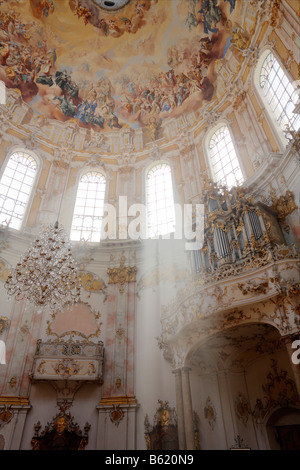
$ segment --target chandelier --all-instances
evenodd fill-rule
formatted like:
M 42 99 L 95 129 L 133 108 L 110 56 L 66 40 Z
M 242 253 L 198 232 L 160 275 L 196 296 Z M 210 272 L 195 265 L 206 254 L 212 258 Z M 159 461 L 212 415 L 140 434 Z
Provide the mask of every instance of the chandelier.
M 56 222 L 54 226 L 50 225 L 44 230 L 39 235 L 35 241 L 24 254 L 5 282 L 5 287 L 10 297 L 14 296 L 18 300 L 26 299 L 32 303 L 40 307 L 49 305 L 51 309 L 56 309 L 61 308 L 67 303 L 74 303 L 79 301 L 80 295 L 80 283 L 77 274 L 77 264 L 72 255 L 69 241 L 67 239 L 63 228 Z

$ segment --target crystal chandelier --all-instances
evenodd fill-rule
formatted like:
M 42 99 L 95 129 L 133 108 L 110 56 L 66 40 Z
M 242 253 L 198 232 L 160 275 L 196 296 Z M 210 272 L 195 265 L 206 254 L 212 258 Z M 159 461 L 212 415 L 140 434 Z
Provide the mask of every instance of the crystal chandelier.
M 8 277 L 5 283 L 5 287 L 9 296 L 13 296 L 18 300 L 26 299 L 32 303 L 40 307 L 49 305 L 51 309 L 56 309 L 61 308 L 67 303 L 74 303 L 79 301 L 80 295 L 80 284 L 77 275 L 77 264 L 72 255 L 69 241 L 67 239 L 63 228 L 56 222 L 54 226 L 50 225 L 43 231 L 39 235 L 35 241 L 23 255 L 16 267 Z

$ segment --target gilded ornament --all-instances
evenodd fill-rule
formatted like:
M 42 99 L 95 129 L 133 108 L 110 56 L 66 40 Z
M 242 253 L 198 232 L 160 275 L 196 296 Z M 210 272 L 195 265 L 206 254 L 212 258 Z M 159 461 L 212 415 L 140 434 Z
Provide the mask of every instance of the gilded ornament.
M 9 423 L 13 417 L 13 412 L 11 409 L 12 404 L 5 404 L 3 410 L 0 410 L 0 428 L 4 425 Z
M 286 125 L 286 130 L 284 130 L 286 138 L 288 139 L 294 151 L 296 152 L 298 160 L 299 160 L 300 148 L 300 130 L 294 131 L 296 130 L 291 129 L 287 126 Z M 299 73 L 300 71 L 300 64 L 299 66 Z
M 10 320 L 6 317 L 2 317 L 4 316 L 0 317 L 0 336 L 4 331 L 8 330 L 8 329 L 10 325 Z
M 242 29 L 236 29 L 238 30 L 232 32 L 232 36 L 231 43 L 234 47 L 240 51 L 241 51 L 245 50 L 248 46 L 249 42 L 249 38 L 247 33 L 246 32 L 241 30 Z
M 216 420 L 216 412 L 214 406 L 211 401 L 210 397 L 208 397 L 204 408 L 204 415 L 205 419 L 207 419 L 212 429 L 214 429 L 214 427 Z
M 238 283 L 238 288 L 242 291 L 243 295 L 246 295 L 250 293 L 261 294 L 265 294 L 267 290 L 268 286 L 268 280 L 263 280 L 260 282 L 254 282 L 250 280 L 246 283 Z
M 31 441 L 32 450 L 84 450 L 88 442 L 88 434 L 91 427 L 90 423 L 86 423 L 84 427 L 84 432 L 81 431 L 79 425 L 75 423 L 72 416 L 68 413 L 62 411 L 54 417 L 51 423 L 47 423 L 44 430 L 40 432 L 41 428 L 41 424 L 39 420 L 34 426 L 34 435 Z
M 100 292 L 105 293 L 106 287 L 106 286 L 103 280 L 97 277 L 95 274 L 83 271 L 78 272 L 78 278 L 80 279 L 81 285 L 82 288 L 91 293 Z
M 145 416 L 144 424 L 145 428 L 145 437 L 147 448 L 148 450 L 152 449 L 156 449 L 174 450 L 178 449 L 178 438 L 177 417 L 175 409 L 170 407 L 168 402 L 163 402 L 162 400 L 158 400 L 159 406 L 155 414 L 154 419 L 153 425 L 150 425 L 148 415 Z M 168 441 L 168 447 L 169 448 L 165 449 L 164 445 L 164 441 L 167 435 Z
M 137 403 L 135 396 L 117 396 L 113 397 L 105 397 L 101 398 L 99 405 L 106 406 L 119 405 L 123 404 L 127 405 L 132 404 L 132 405 Z
M 13 388 L 16 386 L 17 382 L 17 378 L 16 376 L 13 376 L 10 378 L 9 385 L 12 389 Z
M 136 280 L 136 276 L 137 270 L 136 266 L 125 266 L 124 263 L 125 259 L 121 259 L 121 262 L 119 267 L 112 268 L 108 268 L 107 272 L 109 277 L 109 284 L 119 284 L 121 287 L 120 292 L 124 292 L 124 285 L 127 283 L 135 282 Z
M 124 327 L 123 329 L 120 325 L 119 327 L 116 331 L 116 337 L 117 337 L 119 341 L 124 337 L 125 332 Z
M 273 0 L 272 5 L 270 23 L 270 25 L 274 28 L 276 27 L 278 22 L 280 9 L 280 0 Z
M 300 403 L 300 400 L 294 380 L 288 378 L 287 370 L 278 370 L 277 362 L 275 359 L 271 359 L 271 371 L 267 374 L 268 382 L 264 385 L 262 385 L 262 389 L 265 401 L 265 404 L 261 398 L 257 398 L 255 406 L 252 412 L 257 424 L 260 424 L 267 414 L 268 415 L 273 410 L 278 408 L 294 406 L 299 407 Z
M 120 377 L 119 376 L 116 380 L 115 384 L 116 386 L 116 388 L 120 388 L 121 386 L 121 382 L 122 382 Z
M 60 361 L 54 366 L 54 370 L 57 375 L 60 375 L 64 377 L 64 378 L 68 378 L 79 373 L 80 369 L 80 367 L 78 362 L 72 359 L 64 359 Z
M 237 398 L 235 404 L 235 409 L 237 417 L 245 424 L 247 423 L 250 413 L 251 415 L 251 411 L 249 405 L 249 404 L 245 397 L 240 393 Z
M 124 417 L 124 412 L 120 407 L 119 405 L 114 405 L 113 408 L 113 410 L 109 412 L 111 422 L 118 426 L 123 419 Z
M 289 233 L 289 227 L 286 221 L 286 217 L 292 213 L 292 212 L 298 208 L 295 202 L 293 193 L 288 189 L 285 194 L 277 198 L 272 195 L 272 203 L 270 207 L 276 214 L 279 220 L 282 224 L 285 230 Z

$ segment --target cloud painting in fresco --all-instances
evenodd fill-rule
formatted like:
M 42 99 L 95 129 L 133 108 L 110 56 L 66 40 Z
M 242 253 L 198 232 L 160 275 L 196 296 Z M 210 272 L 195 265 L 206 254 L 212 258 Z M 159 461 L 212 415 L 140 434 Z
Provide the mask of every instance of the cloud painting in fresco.
M 204 101 L 210 101 L 214 96 L 217 77 L 215 71 L 216 61 L 222 59 L 230 43 L 233 29 L 237 25 L 241 6 L 241 0 L 132 0 L 123 8 L 114 12 L 108 12 L 100 8 L 91 0 L 30 0 L 30 9 L 28 0 L 0 2 L 0 78 L 8 88 L 19 88 L 23 98 L 38 114 L 61 121 L 76 120 L 81 126 L 101 130 L 117 129 L 129 125 L 135 128 L 199 108 Z

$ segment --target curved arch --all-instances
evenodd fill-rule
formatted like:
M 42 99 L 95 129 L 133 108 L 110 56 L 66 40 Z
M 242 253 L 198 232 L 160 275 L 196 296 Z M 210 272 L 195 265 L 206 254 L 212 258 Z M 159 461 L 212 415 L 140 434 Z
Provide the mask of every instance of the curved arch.
M 40 165 L 39 157 L 35 153 L 30 150 L 25 149 L 21 147 L 13 147 L 9 152 L 1 170 L 0 183 L 0 224 L 6 224 L 12 229 L 20 230 L 24 221 L 33 192 L 34 186 L 37 180 L 38 172 Z
M 107 175 L 103 168 L 101 166 L 101 168 L 93 166 L 86 166 L 80 170 L 77 174 L 77 186 L 79 182 L 81 178 L 81 177 L 87 173 L 91 172 L 95 172 L 99 173 L 106 179 L 107 179 Z
M 226 121 L 221 121 L 215 126 L 209 130 L 204 140 L 205 150 L 212 179 L 217 183 L 224 184 L 229 188 L 241 184 L 244 180 L 244 172 L 235 147 L 234 140 L 230 127 Z
M 188 366 L 192 365 L 193 359 L 199 350 L 204 352 L 209 356 L 211 360 L 213 359 L 212 350 L 209 355 L 208 343 L 215 340 L 226 348 L 230 341 L 230 336 L 235 337 L 234 333 L 237 331 L 238 335 L 243 333 L 247 332 L 247 341 L 252 342 L 257 341 L 257 355 L 270 354 L 267 345 L 267 336 L 272 339 L 278 339 L 278 343 L 281 347 L 281 333 L 277 325 L 267 321 L 257 321 L 257 319 L 249 319 L 240 323 L 228 325 L 222 330 L 218 329 L 211 331 L 209 335 L 204 336 L 197 342 L 192 345 L 185 356 L 184 365 Z M 258 333 L 253 332 L 253 337 L 248 333 L 255 327 Z M 254 361 L 255 357 L 247 359 L 247 365 Z M 235 338 L 233 344 L 237 346 L 238 342 Z M 241 341 L 239 347 L 246 346 Z M 236 351 L 241 355 L 241 349 Z M 276 347 L 273 343 L 272 347 Z M 225 366 L 225 361 L 223 365 Z
M 295 427 L 300 430 L 300 406 L 293 405 L 286 408 L 279 407 L 271 409 L 269 413 L 265 417 L 262 424 L 265 426 L 267 436 L 269 444 L 271 450 L 299 450 L 300 442 L 298 447 L 292 449 L 293 442 L 291 442 L 291 437 L 293 436 Z M 282 442 L 285 435 L 288 435 L 288 441 L 289 449 L 286 449 L 286 442 Z
M 75 203 L 73 213 L 70 236 L 70 240 L 77 241 L 86 240 L 90 242 L 99 242 L 101 236 L 103 213 L 104 215 L 104 204 L 106 193 L 106 176 L 102 171 L 98 170 L 88 169 L 80 174 L 78 179 Z
M 298 131 L 300 124 L 300 116 L 293 112 L 299 94 L 293 84 L 294 81 L 289 72 L 283 65 L 281 59 L 275 50 L 266 47 L 262 52 L 257 63 L 253 76 L 254 88 L 261 104 L 267 111 L 266 116 L 271 127 L 275 131 L 275 135 L 284 149 L 288 141 L 284 133 L 286 124 L 293 129 Z

